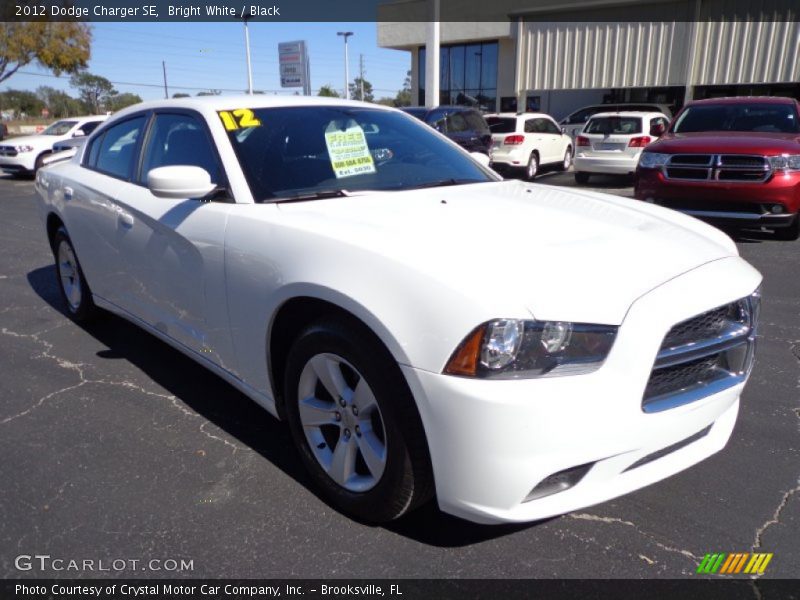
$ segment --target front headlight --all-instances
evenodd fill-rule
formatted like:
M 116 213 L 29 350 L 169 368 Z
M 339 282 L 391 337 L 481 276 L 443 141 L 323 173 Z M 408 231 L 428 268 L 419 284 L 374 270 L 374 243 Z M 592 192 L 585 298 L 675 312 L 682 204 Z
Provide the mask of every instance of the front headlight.
M 657 168 L 665 165 L 670 156 L 669 154 L 650 152 L 642 152 L 640 156 L 638 165 L 643 168 Z
M 19 153 L 24 153 L 33 151 L 35 149 L 31 146 L 27 145 L 22 145 L 20 146 L 15 146 L 15 150 Z
M 454 352 L 443 371 L 447 374 L 483 378 L 516 379 L 583 374 L 599 369 L 614 343 L 618 327 L 613 326 L 551 321 L 546 322 L 512 319 L 499 319 L 482 324 L 470 333 Z
M 800 170 L 800 155 L 782 155 L 780 156 L 773 156 L 768 158 L 770 165 L 773 170 L 783 170 L 796 171 Z

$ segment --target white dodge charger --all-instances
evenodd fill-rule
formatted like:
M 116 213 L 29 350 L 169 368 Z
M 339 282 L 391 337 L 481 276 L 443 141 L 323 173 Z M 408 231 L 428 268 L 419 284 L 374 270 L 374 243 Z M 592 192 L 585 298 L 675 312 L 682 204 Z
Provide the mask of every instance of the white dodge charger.
M 376 522 L 394 519 L 435 496 L 443 511 L 482 523 L 537 520 L 610 499 L 683 470 L 723 448 L 734 427 L 741 393 L 752 366 L 761 275 L 741 258 L 729 237 L 693 218 L 652 205 L 605 195 L 502 180 L 478 160 L 426 125 L 394 109 L 328 98 L 199 97 L 139 104 L 119 112 L 98 129 L 72 159 L 40 169 L 35 184 L 65 306 L 76 321 L 92 317 L 99 307 L 125 317 L 215 372 L 289 425 L 300 455 L 313 480 L 332 505 L 356 518 Z

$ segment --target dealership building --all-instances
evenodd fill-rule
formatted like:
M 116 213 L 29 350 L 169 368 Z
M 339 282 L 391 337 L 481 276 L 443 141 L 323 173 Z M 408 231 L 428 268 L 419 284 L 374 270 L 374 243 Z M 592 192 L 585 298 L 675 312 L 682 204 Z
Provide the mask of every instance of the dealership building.
M 676 108 L 691 99 L 738 95 L 778 95 L 800 98 L 800 6 L 797 0 L 535 0 L 525 9 L 525 0 L 488 0 L 478 3 L 440 0 L 438 37 L 439 43 L 439 104 L 476 104 L 488 111 L 542 110 L 559 119 L 583 105 L 608 102 L 644 102 L 666 104 Z M 431 0 L 394 0 L 379 7 L 378 42 L 380 46 L 411 52 L 413 100 L 425 105 L 426 69 L 431 69 L 426 47 L 431 41 Z

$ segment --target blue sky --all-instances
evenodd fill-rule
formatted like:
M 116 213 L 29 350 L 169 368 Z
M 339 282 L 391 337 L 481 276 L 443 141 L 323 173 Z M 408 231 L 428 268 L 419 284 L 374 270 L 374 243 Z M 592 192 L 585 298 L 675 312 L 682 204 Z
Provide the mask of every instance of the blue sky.
M 234 93 L 246 90 L 247 84 L 243 24 L 235 22 L 182 23 L 103 22 L 92 24 L 93 32 L 92 54 L 88 71 L 113 81 L 118 92 L 135 92 L 145 99 L 163 98 L 162 75 L 162 60 L 166 61 L 169 93 L 182 92 L 194 95 L 200 90 L 221 89 Z M 253 70 L 254 90 L 293 94 L 294 88 L 281 89 L 277 57 L 278 42 L 306 40 L 311 60 L 312 94 L 323 84 L 330 84 L 341 93 L 344 77 L 344 43 L 336 31 L 352 31 L 355 35 L 349 38 L 350 80 L 357 76 L 359 53 L 364 55 L 365 79 L 373 84 L 375 97 L 394 96 L 401 87 L 410 63 L 410 53 L 378 48 L 376 23 L 279 23 L 254 21 L 249 24 Z M 54 78 L 48 71 L 29 65 L 3 83 L 2 90 L 10 88 L 34 90 L 42 84 L 74 93 L 69 87 L 69 76 Z

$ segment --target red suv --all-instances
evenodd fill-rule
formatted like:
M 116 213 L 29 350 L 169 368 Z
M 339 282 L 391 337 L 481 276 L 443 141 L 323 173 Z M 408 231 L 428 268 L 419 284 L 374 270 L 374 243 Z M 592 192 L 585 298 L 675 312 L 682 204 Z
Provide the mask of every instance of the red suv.
M 667 133 L 642 152 L 636 171 L 635 198 L 665 206 L 710 221 L 750 227 L 768 227 L 774 229 L 777 238 L 794 240 L 800 236 L 800 102 L 790 98 L 766 97 L 739 97 L 695 101 L 688 104 L 676 115 Z

